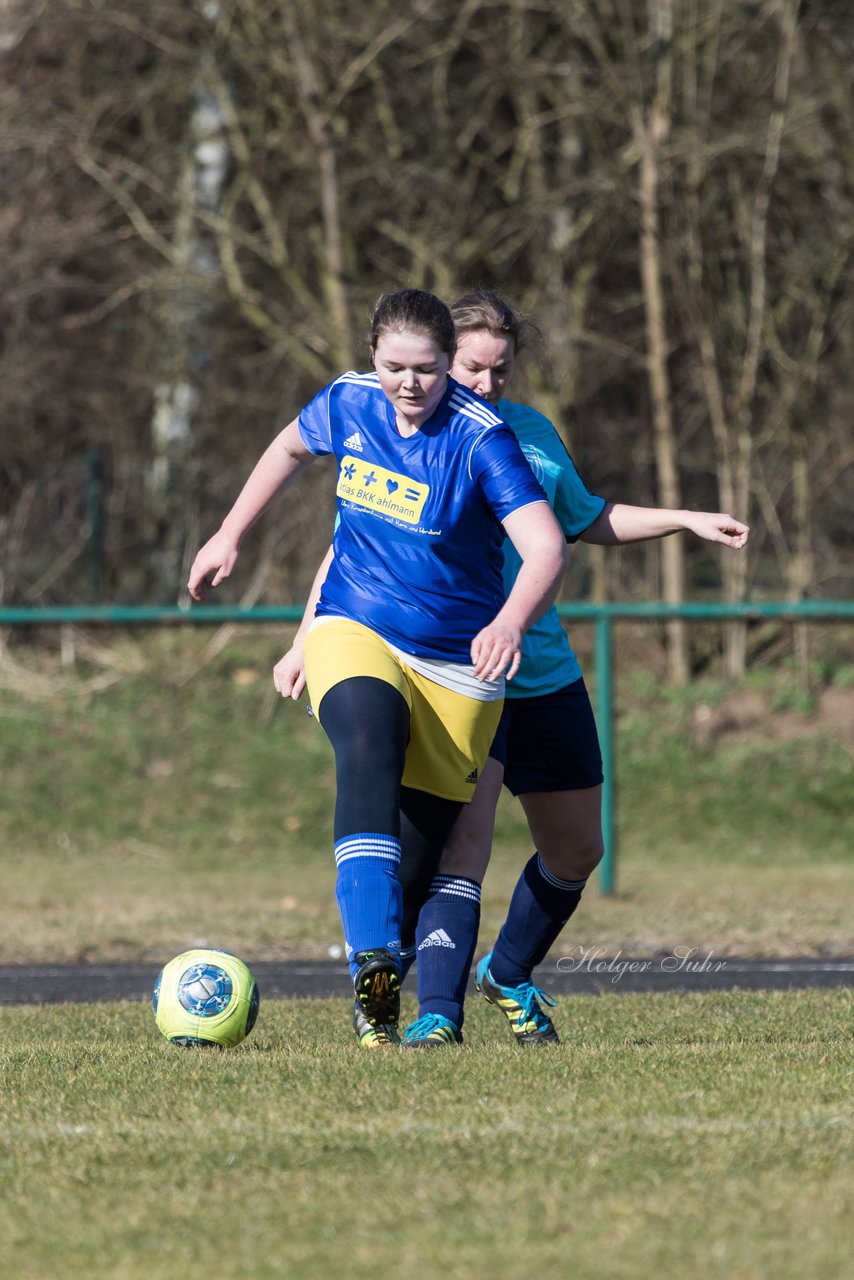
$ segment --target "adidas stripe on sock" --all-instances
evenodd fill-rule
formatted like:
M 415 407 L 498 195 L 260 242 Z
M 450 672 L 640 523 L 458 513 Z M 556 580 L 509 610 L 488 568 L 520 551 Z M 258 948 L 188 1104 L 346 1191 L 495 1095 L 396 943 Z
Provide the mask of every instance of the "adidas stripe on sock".
M 349 957 L 359 952 L 383 948 L 399 952 L 403 903 L 398 871 L 400 860 L 400 838 L 380 833 L 358 833 L 343 837 L 335 842 L 335 858 L 338 871 L 336 893 Z M 358 968 L 350 958 L 351 973 L 354 977 Z
M 531 981 L 533 970 L 543 960 L 577 907 L 587 881 L 564 881 L 545 868 L 539 853 L 535 852 L 523 870 L 514 890 L 507 917 L 493 949 L 489 967 L 490 977 L 501 986 L 515 987 Z
M 463 1004 L 479 928 L 481 888 L 477 882 L 464 877 L 436 875 L 431 883 L 419 916 L 416 932 L 418 967 L 419 1016 L 429 1013 L 441 1014 L 460 1028 L 463 1022 Z

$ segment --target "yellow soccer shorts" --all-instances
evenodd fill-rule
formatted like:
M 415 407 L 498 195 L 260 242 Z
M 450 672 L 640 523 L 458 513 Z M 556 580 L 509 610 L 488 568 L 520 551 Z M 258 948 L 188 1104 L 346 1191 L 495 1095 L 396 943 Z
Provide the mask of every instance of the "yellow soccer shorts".
M 379 635 L 361 624 L 344 618 L 330 617 L 312 628 L 305 642 L 306 677 L 312 708 L 322 723 L 322 700 L 330 688 L 344 680 L 359 676 L 378 678 L 400 691 L 410 710 L 410 732 L 402 784 L 450 800 L 470 802 L 479 774 L 487 758 L 503 707 L 503 700 L 481 701 L 445 687 L 408 667 Z

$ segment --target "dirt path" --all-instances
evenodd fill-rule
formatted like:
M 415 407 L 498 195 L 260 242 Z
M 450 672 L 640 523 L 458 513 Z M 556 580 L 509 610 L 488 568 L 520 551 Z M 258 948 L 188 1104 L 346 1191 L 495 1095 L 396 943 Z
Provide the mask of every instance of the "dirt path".
M 787 957 L 756 959 L 718 958 L 711 954 L 603 958 L 593 951 L 547 963 L 537 973 L 537 983 L 556 995 L 647 992 L 716 991 L 738 988 L 753 990 L 783 990 L 808 987 L 854 987 L 854 956 L 821 958 Z M 0 965 L 0 1005 L 21 1005 L 149 999 L 159 967 L 151 964 L 55 965 Z M 261 961 L 251 965 L 264 998 L 323 998 L 352 996 L 346 965 L 336 961 L 296 961 Z

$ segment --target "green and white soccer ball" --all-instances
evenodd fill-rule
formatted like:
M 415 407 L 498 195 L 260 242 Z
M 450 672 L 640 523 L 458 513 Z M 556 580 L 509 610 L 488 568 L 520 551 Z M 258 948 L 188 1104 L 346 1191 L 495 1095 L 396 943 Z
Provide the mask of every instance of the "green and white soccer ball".
M 164 1036 L 174 1044 L 186 1047 L 204 1046 L 231 1047 L 241 1042 L 251 1031 L 256 1021 L 259 1005 L 258 986 L 249 968 L 238 958 L 226 952 L 213 949 L 195 949 L 178 955 L 166 964 L 156 980 L 152 1000 L 156 1024 Z

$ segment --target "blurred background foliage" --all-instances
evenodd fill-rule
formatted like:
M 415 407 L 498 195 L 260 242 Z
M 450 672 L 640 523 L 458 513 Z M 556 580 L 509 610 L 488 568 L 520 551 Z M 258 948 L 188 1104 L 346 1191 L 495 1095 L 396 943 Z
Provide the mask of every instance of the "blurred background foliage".
M 319 387 L 345 368 L 366 368 L 364 334 L 378 293 L 411 284 L 449 298 L 478 285 L 500 289 L 537 323 L 542 338 L 523 361 L 513 398 L 527 398 L 555 420 L 590 487 L 613 500 L 730 511 L 755 526 L 747 556 L 725 556 L 677 537 L 618 553 L 581 549 L 567 578 L 566 593 L 597 598 L 849 596 L 851 590 L 854 354 L 851 312 L 854 230 L 854 12 L 845 0 L 422 0 L 354 5 L 322 0 L 7 0 L 0 13 L 0 388 L 0 603 L 175 602 L 198 543 L 214 529 L 264 445 Z M 249 536 L 246 560 L 223 600 L 302 601 L 332 529 L 334 476 L 320 465 Z M 737 626 L 721 641 L 730 675 L 743 670 L 750 638 Z M 673 675 L 689 658 L 684 636 L 668 635 Z

